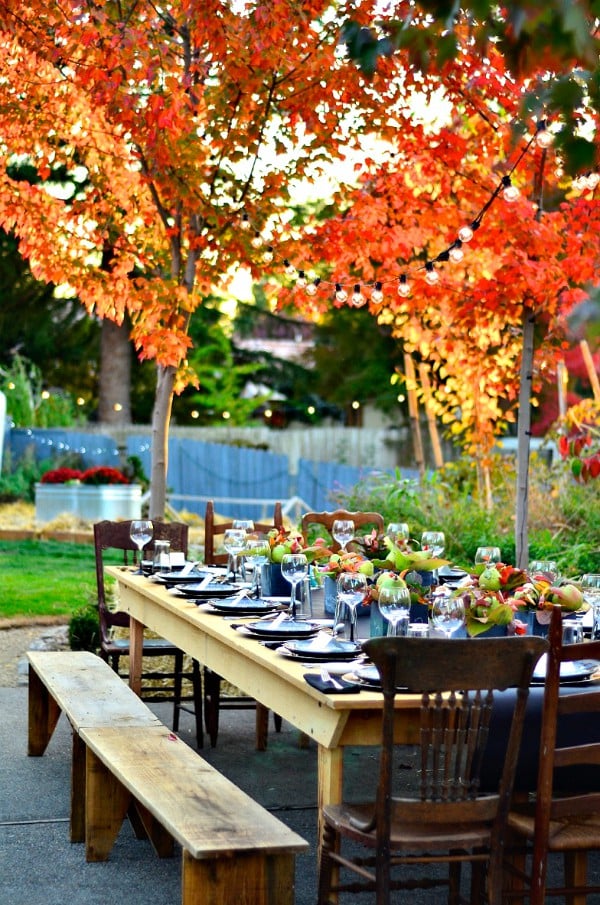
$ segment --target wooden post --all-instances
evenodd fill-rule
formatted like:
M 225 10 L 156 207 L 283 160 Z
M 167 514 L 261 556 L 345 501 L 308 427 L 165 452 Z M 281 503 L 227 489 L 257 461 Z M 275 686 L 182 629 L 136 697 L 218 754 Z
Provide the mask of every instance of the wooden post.
M 423 363 L 419 363 L 419 376 L 423 392 L 424 405 L 427 417 L 429 433 L 432 446 L 435 468 L 441 468 L 444 464 L 443 455 L 436 423 L 435 416 L 432 409 L 431 402 L 432 395 L 431 390 L 431 385 L 429 379 L 429 368 Z
M 406 387 L 408 400 L 409 416 L 411 428 L 415 461 L 421 475 L 425 472 L 423 448 L 419 420 L 417 395 L 416 392 L 416 378 L 414 364 L 412 358 L 409 353 L 404 353 Z
M 567 394 L 568 372 L 564 361 L 559 361 L 557 367 L 557 383 L 558 403 L 559 415 L 561 420 L 565 418 L 567 410 Z
M 586 340 L 580 341 L 580 346 L 593 393 L 594 399 L 596 402 L 600 402 L 600 383 L 589 347 L 589 345 Z
M 517 457 L 517 490 L 515 531 L 516 567 L 520 569 L 527 568 L 529 555 L 528 538 L 528 513 L 531 416 L 531 392 L 533 371 L 535 314 L 532 309 L 525 304 L 523 311 L 523 344 L 520 379 Z

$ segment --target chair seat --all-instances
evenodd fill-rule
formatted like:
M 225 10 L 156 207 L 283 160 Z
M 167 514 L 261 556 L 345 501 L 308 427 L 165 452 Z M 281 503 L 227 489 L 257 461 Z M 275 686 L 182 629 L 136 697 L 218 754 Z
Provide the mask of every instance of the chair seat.
M 401 824 L 391 824 L 390 844 L 393 850 L 399 852 L 427 852 L 451 848 L 471 850 L 475 847 L 490 845 L 491 824 L 483 821 L 471 824 L 449 823 L 412 823 L 408 821 Z M 373 802 L 362 805 L 328 805 L 323 810 L 323 819 L 338 831 L 343 828 L 344 835 L 364 845 L 375 848 L 378 844 L 374 831 L 364 832 L 356 824 L 363 824 L 368 821 L 373 812 Z
M 550 819 L 549 826 L 548 850 L 554 852 L 576 851 L 580 850 L 584 841 L 586 849 L 600 849 L 600 814 L 596 813 L 588 814 L 573 814 L 557 819 Z M 516 806 L 510 813 L 508 823 L 509 829 L 532 841 L 535 836 L 535 804 Z

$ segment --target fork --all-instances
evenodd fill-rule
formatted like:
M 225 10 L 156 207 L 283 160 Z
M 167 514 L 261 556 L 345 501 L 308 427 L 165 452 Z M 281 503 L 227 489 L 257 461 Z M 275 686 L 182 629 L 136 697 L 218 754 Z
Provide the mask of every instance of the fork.
M 342 690 L 344 686 L 331 676 L 328 670 L 323 666 L 320 670 L 320 676 L 323 682 L 330 683 L 335 689 Z

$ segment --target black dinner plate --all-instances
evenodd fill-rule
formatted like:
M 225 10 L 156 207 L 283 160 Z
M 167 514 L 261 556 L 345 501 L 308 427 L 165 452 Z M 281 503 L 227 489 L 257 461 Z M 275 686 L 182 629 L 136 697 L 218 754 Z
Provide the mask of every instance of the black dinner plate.
M 223 584 L 211 583 L 202 587 L 202 581 L 183 585 L 179 584 L 174 586 L 177 591 L 187 597 L 191 597 L 205 600 L 213 598 L 224 598 L 232 596 L 235 592 L 241 589 L 231 584 L 221 583 Z
M 353 680 L 355 680 L 357 684 L 371 689 L 381 691 L 381 682 L 378 670 L 375 666 L 366 666 L 355 669 L 351 675 Z M 350 676 L 342 678 L 348 678 L 350 681 Z
M 561 663 L 560 674 L 560 680 L 561 684 L 571 684 L 586 681 L 596 672 L 600 669 L 600 665 L 599 661 L 585 660 L 568 662 Z M 536 665 L 532 679 L 532 684 L 545 684 L 547 658 L 547 654 L 543 654 Z
M 336 661 L 353 660 L 362 652 L 362 648 L 360 644 L 344 640 L 337 640 L 332 638 L 326 646 L 317 648 L 311 647 L 313 640 L 301 640 L 291 641 L 285 644 L 285 648 L 289 651 L 292 656 L 300 658 L 304 660 L 325 661 Z
M 172 585 L 198 583 L 204 579 L 210 573 L 197 570 L 193 570 L 186 575 L 182 575 L 176 570 L 169 572 L 162 572 L 154 573 L 153 578 L 164 583 Z
M 289 619 L 274 626 L 274 621 L 264 620 L 265 621 L 247 623 L 244 627 L 249 633 L 258 638 L 269 638 L 275 640 L 285 640 L 305 638 L 315 634 L 319 631 L 320 625 L 311 622 L 297 621 Z
M 224 615 L 238 615 L 240 616 L 263 615 L 270 612 L 275 612 L 280 608 L 280 604 L 276 602 L 259 599 L 254 599 L 247 597 L 241 597 L 234 596 L 210 601 L 212 607 L 215 611 Z

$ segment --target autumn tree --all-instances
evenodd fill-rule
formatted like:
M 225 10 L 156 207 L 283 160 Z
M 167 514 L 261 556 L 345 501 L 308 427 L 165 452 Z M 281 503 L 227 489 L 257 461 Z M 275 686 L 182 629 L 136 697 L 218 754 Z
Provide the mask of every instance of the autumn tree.
M 88 310 L 121 323 L 127 312 L 138 353 L 157 362 L 157 388 L 153 417 L 152 516 L 161 515 L 165 498 L 167 430 L 173 393 L 194 377 L 186 368 L 189 316 L 215 285 L 223 285 L 238 262 L 248 260 L 255 231 L 240 229 L 244 216 L 265 235 L 284 218 L 292 181 L 312 177 L 361 146 L 362 130 L 388 136 L 396 127 L 388 122 L 389 107 L 399 103 L 401 92 L 391 82 L 392 68 L 369 83 L 355 67 L 348 67 L 338 46 L 340 22 L 347 18 L 355 4 L 277 2 L 238 6 L 203 0 L 180 0 L 160 8 L 149 2 L 98 3 L 55 0 L 18 5 L 0 0 L 1 133 L 0 223 L 19 237 L 21 250 L 40 279 L 70 285 Z M 86 172 L 86 189 L 67 206 L 37 185 L 17 183 L 7 174 L 7 162 L 24 155 L 44 178 L 57 165 Z M 374 13 L 377 4 L 365 3 L 364 16 Z M 110 248 L 108 267 L 100 266 L 105 249 Z

